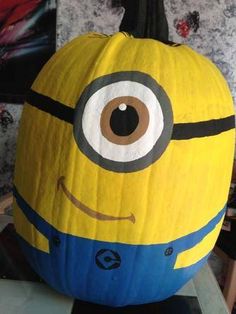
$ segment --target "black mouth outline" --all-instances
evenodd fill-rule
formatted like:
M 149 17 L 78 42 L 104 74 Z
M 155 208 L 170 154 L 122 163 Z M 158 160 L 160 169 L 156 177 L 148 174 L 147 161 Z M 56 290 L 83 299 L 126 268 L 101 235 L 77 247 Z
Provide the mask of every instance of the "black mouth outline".
M 66 196 L 72 203 L 75 206 L 81 211 L 92 218 L 95 219 L 103 221 L 112 221 L 123 220 L 127 220 L 134 224 L 135 224 L 136 220 L 134 214 L 132 213 L 131 212 L 130 216 L 124 217 L 117 217 L 100 213 L 88 207 L 80 201 L 74 197 L 74 196 L 66 187 L 64 183 L 65 176 L 60 176 L 57 182 L 57 189 L 59 190 L 60 186 Z

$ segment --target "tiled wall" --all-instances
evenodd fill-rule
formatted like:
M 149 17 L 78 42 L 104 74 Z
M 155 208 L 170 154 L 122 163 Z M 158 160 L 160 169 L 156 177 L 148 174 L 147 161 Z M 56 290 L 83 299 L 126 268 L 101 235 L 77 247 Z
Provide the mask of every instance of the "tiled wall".
M 176 42 L 187 43 L 201 53 L 207 56 L 217 64 L 225 76 L 229 84 L 235 100 L 236 100 L 236 0 L 217 0 L 213 1 L 205 0 L 166 0 L 165 3 L 170 31 L 170 39 Z M 124 12 L 122 8 L 113 8 L 110 0 L 59 0 L 58 10 L 57 33 L 57 44 L 58 48 L 73 38 L 80 34 L 90 31 L 96 31 L 110 34 L 117 31 Z M 14 165 L 17 133 L 22 107 L 21 105 L 4 104 L 0 104 L 0 196 L 11 189 Z

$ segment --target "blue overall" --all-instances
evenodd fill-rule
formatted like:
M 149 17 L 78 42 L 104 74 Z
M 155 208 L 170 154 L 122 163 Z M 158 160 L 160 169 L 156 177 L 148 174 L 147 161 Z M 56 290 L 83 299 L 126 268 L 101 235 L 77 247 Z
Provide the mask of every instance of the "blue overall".
M 31 224 L 49 240 L 49 254 L 35 248 L 19 236 L 22 249 L 35 271 L 49 284 L 60 292 L 75 298 L 90 302 L 112 306 L 123 306 L 133 304 L 139 304 L 159 301 L 167 298 L 172 295 L 194 276 L 206 261 L 209 254 L 196 263 L 188 267 L 176 269 L 174 267 L 178 254 L 195 246 L 209 233 L 213 230 L 222 218 L 225 212 L 225 207 L 216 216 L 203 227 L 197 231 L 173 241 L 164 244 L 142 245 L 135 245 L 97 241 L 70 235 L 59 231 L 45 220 L 28 205 L 14 187 L 14 196 L 18 205 Z

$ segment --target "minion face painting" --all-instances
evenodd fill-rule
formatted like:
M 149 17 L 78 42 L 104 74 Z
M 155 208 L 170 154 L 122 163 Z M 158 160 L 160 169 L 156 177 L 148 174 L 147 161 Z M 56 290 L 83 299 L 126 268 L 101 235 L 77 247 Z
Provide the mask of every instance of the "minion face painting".
M 218 70 L 212 63 L 185 45 L 172 46 L 150 39 L 136 39 L 124 33 L 118 33 L 112 36 L 91 33 L 77 38 L 58 51 L 43 68 L 33 85 L 25 103 L 18 140 L 14 194 L 14 209 L 15 223 L 22 249 L 34 269 L 46 282 L 59 291 L 72 297 L 90 302 L 112 306 L 121 306 L 159 301 L 168 298 L 184 285 L 205 263 L 217 239 L 223 220 L 230 182 L 233 161 L 235 132 L 233 103 L 227 84 Z

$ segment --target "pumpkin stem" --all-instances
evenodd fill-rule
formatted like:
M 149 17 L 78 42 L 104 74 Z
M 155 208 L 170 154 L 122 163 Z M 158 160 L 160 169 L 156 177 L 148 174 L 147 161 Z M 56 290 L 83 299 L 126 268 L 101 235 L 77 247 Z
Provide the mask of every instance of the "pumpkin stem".
M 124 31 L 131 34 L 135 37 L 140 38 L 150 38 L 158 40 L 164 43 L 169 43 L 168 38 L 169 32 L 168 27 L 163 0 L 122 0 L 121 3 L 125 10 L 124 16 L 121 23 L 120 27 L 120 31 Z

